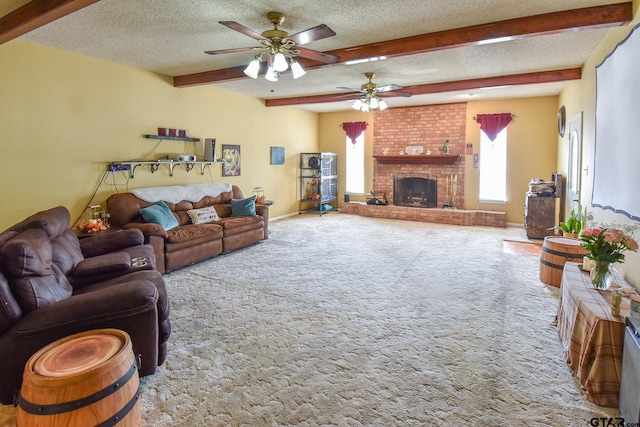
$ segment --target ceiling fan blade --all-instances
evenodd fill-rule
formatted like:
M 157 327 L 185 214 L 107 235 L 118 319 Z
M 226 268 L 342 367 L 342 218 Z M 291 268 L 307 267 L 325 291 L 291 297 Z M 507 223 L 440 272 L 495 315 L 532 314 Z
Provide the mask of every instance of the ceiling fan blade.
M 299 50 L 298 56 L 312 60 L 325 63 L 333 63 L 337 62 L 340 58 L 338 56 L 317 51 L 301 47 L 296 46 L 292 49 Z
M 349 91 L 356 92 L 364 92 L 363 90 L 354 88 L 344 87 L 337 87 L 337 89 Z
M 239 32 L 257 40 L 261 40 L 265 38 L 260 34 L 252 30 L 245 26 L 234 21 L 219 21 L 219 23 L 228 27 L 229 28 Z
M 398 91 L 390 91 L 392 92 L 388 92 L 379 94 L 380 97 L 410 97 L 414 94 L 413 93 Z
M 219 54 L 230 53 L 246 51 L 254 49 L 255 48 L 249 47 L 244 47 L 242 48 L 234 48 L 217 50 L 209 51 L 205 51 L 206 54 L 214 55 Z
M 397 90 L 402 89 L 402 87 L 394 84 L 390 84 L 385 86 L 380 86 L 376 88 L 375 89 L 376 92 L 384 92 Z
M 314 41 L 329 37 L 335 36 L 336 34 L 333 30 L 324 24 L 322 24 L 317 26 L 295 34 L 286 38 L 295 42 L 298 46 Z
M 345 100 L 345 101 L 361 99 L 362 95 L 361 93 L 356 93 L 350 92 L 352 93 L 338 94 L 334 94 L 333 97 L 336 100 Z

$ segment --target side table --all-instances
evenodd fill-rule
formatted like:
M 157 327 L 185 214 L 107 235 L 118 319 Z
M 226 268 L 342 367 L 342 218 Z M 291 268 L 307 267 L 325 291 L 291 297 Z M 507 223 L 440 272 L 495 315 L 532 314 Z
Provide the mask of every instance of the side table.
M 623 298 L 619 317 L 611 314 L 611 303 L 616 289 L 631 288 L 629 284 L 623 281 L 611 290 L 601 291 L 594 288 L 588 273 L 579 268 L 579 263 L 567 262 L 564 267 L 561 281 L 559 303 L 556 319 L 558 332 L 566 357 L 566 361 L 577 376 L 586 393 L 586 398 L 597 405 L 609 407 L 618 407 L 620 382 L 621 377 L 625 319 L 630 314 L 630 304 L 628 298 Z

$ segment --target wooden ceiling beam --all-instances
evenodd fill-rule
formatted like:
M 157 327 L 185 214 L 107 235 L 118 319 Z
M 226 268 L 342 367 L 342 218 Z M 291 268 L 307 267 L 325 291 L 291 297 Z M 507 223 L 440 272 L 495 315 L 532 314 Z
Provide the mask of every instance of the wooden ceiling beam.
M 436 83 L 403 87 L 401 92 L 409 92 L 415 95 L 419 95 L 485 88 L 531 84 L 549 83 L 572 80 L 579 80 L 581 76 L 581 68 L 566 69 L 501 76 Z M 264 102 L 267 107 L 336 102 L 359 98 L 361 92 L 348 92 L 346 93 L 339 93 L 285 98 L 268 99 Z M 393 97 L 393 91 L 385 92 L 385 97 Z
M 34 0 L 0 18 L 0 45 L 56 20 L 79 10 L 101 0 Z
M 633 18 L 632 2 L 598 6 L 550 13 L 507 20 L 448 30 L 334 50 L 326 52 L 339 56 L 340 60 L 334 64 L 326 64 L 299 58 L 299 61 L 306 70 L 344 64 L 348 62 L 380 57 L 398 57 L 418 54 L 501 40 L 536 36 L 571 31 L 627 25 Z M 249 78 L 243 73 L 244 66 L 210 71 L 174 77 L 174 87 L 183 87 Z

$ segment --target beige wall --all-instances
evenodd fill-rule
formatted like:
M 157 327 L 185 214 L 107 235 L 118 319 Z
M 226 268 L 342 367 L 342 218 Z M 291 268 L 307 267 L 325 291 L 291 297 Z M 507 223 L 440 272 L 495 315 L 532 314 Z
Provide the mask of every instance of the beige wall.
M 532 178 L 551 179 L 552 172 L 556 172 L 557 96 L 481 102 L 469 102 L 467 106 L 467 143 L 472 143 L 474 153 L 480 153 L 480 132 L 479 125 L 473 118 L 478 114 L 511 113 L 515 116 L 508 126 L 507 135 L 507 203 L 503 205 L 479 203 L 479 168 L 474 168 L 472 156 L 466 156 L 465 205 L 467 209 L 502 211 L 507 212 L 507 223 L 523 224 L 525 194 L 528 190 L 528 184 Z
M 147 167 L 137 167 L 134 178 L 128 181 L 129 188 L 200 182 L 228 182 L 238 185 L 249 196 L 255 186 L 263 186 L 267 198 L 276 200 L 270 215 L 277 216 L 296 211 L 297 153 L 317 150 L 318 114 L 292 108 L 265 108 L 261 100 L 209 86 L 179 89 L 173 87 L 170 78 L 126 66 L 17 40 L 0 46 L 0 150 L 3 162 L 0 172 L 3 205 L 0 217 L 0 231 L 35 211 L 59 205 L 68 206 L 74 219 L 81 214 L 102 178 L 110 161 L 141 159 L 157 159 L 169 153 L 186 153 L 202 155 L 202 143 L 163 141 L 151 152 L 157 141 L 143 138 L 142 134 L 156 134 L 158 126 L 188 129 L 193 137 L 213 137 L 217 139 L 219 156 L 222 144 L 241 144 L 242 172 L 240 177 L 221 177 L 221 165 L 212 165 L 202 174 L 195 169 L 187 173 L 183 166 L 176 166 L 173 178 L 165 167 L 152 174 Z M 114 191 L 126 191 L 127 181 L 123 173 L 107 173 L 92 204 L 103 202 Z M 284 146 L 286 155 L 285 165 L 270 165 L 270 146 Z
M 606 37 L 590 57 L 583 67 L 581 80 L 570 84 L 559 96 L 559 106 L 565 105 L 568 120 L 582 111 L 583 117 L 582 133 L 583 137 L 582 152 L 582 168 L 580 201 L 583 205 L 587 206 L 594 216 L 594 221 L 598 223 L 636 224 L 623 215 L 590 207 L 593 187 L 592 174 L 594 162 L 595 142 L 596 80 L 596 68 L 630 32 L 632 28 L 640 22 L 640 18 L 637 13 L 640 6 L 640 0 L 634 0 L 633 4 L 635 20 L 626 26 L 609 30 Z M 625 263 L 615 266 L 633 286 L 640 289 L 640 254 L 627 252 Z M 563 138 L 558 138 L 558 168 L 563 171 L 567 169 L 568 134 Z M 637 159 L 626 158 L 622 153 L 620 157 L 621 167 L 637 168 Z M 639 232 L 635 238 L 640 239 Z
M 356 111 L 346 111 L 348 112 L 326 113 L 320 114 L 319 125 L 319 145 L 321 151 L 330 152 L 334 152 L 338 154 L 338 184 L 339 202 L 342 203 L 346 185 L 346 169 L 345 165 L 346 141 L 346 136 L 344 131 L 341 126 L 343 122 L 358 122 L 365 121 L 368 125 L 364 137 L 365 147 L 364 154 L 365 162 L 364 166 L 365 180 L 365 193 L 371 191 L 373 187 L 372 181 L 373 177 L 373 137 L 374 125 L 372 112 L 367 113 Z M 354 195 L 350 195 L 351 200 L 365 201 L 364 194 L 360 195 Z

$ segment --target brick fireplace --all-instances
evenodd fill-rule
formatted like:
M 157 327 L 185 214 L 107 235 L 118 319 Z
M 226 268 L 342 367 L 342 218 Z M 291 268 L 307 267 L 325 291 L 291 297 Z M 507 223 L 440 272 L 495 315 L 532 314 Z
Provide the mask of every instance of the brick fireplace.
M 466 103 L 397 108 L 374 113 L 373 152 L 374 158 L 373 191 L 385 193 L 390 206 L 367 205 L 362 202 L 344 202 L 340 208 L 341 212 L 373 217 L 463 225 L 506 226 L 506 212 L 471 210 L 464 210 L 466 123 Z M 400 206 L 394 202 L 394 178 L 399 176 L 408 177 L 429 177 L 437 195 L 435 206 L 431 203 L 422 203 L 417 201 L 418 195 L 409 195 L 410 205 Z M 456 201 L 455 205 L 456 209 L 442 209 L 451 202 L 452 188 L 455 188 Z M 423 154 L 406 154 L 407 147 L 422 147 Z M 444 155 L 443 148 L 447 139 L 450 154 Z M 402 198 L 407 199 L 406 193 Z
M 441 208 L 446 204 L 450 204 L 451 182 L 456 179 L 456 208 L 464 209 L 464 178 L 465 172 L 464 161 L 466 114 L 466 103 L 449 104 L 390 109 L 374 113 L 374 129 L 373 152 L 377 158 L 374 162 L 373 190 L 387 193 L 387 200 L 394 201 L 394 178 L 396 174 L 421 176 L 426 175 L 435 176 L 437 181 L 437 196 L 436 207 Z M 446 140 L 449 141 L 450 155 L 455 162 L 441 161 L 435 158 L 443 155 L 443 148 Z M 423 154 L 399 154 L 412 146 L 422 147 Z M 388 149 L 387 157 L 382 159 L 384 149 Z M 425 154 L 429 149 L 432 159 Z

